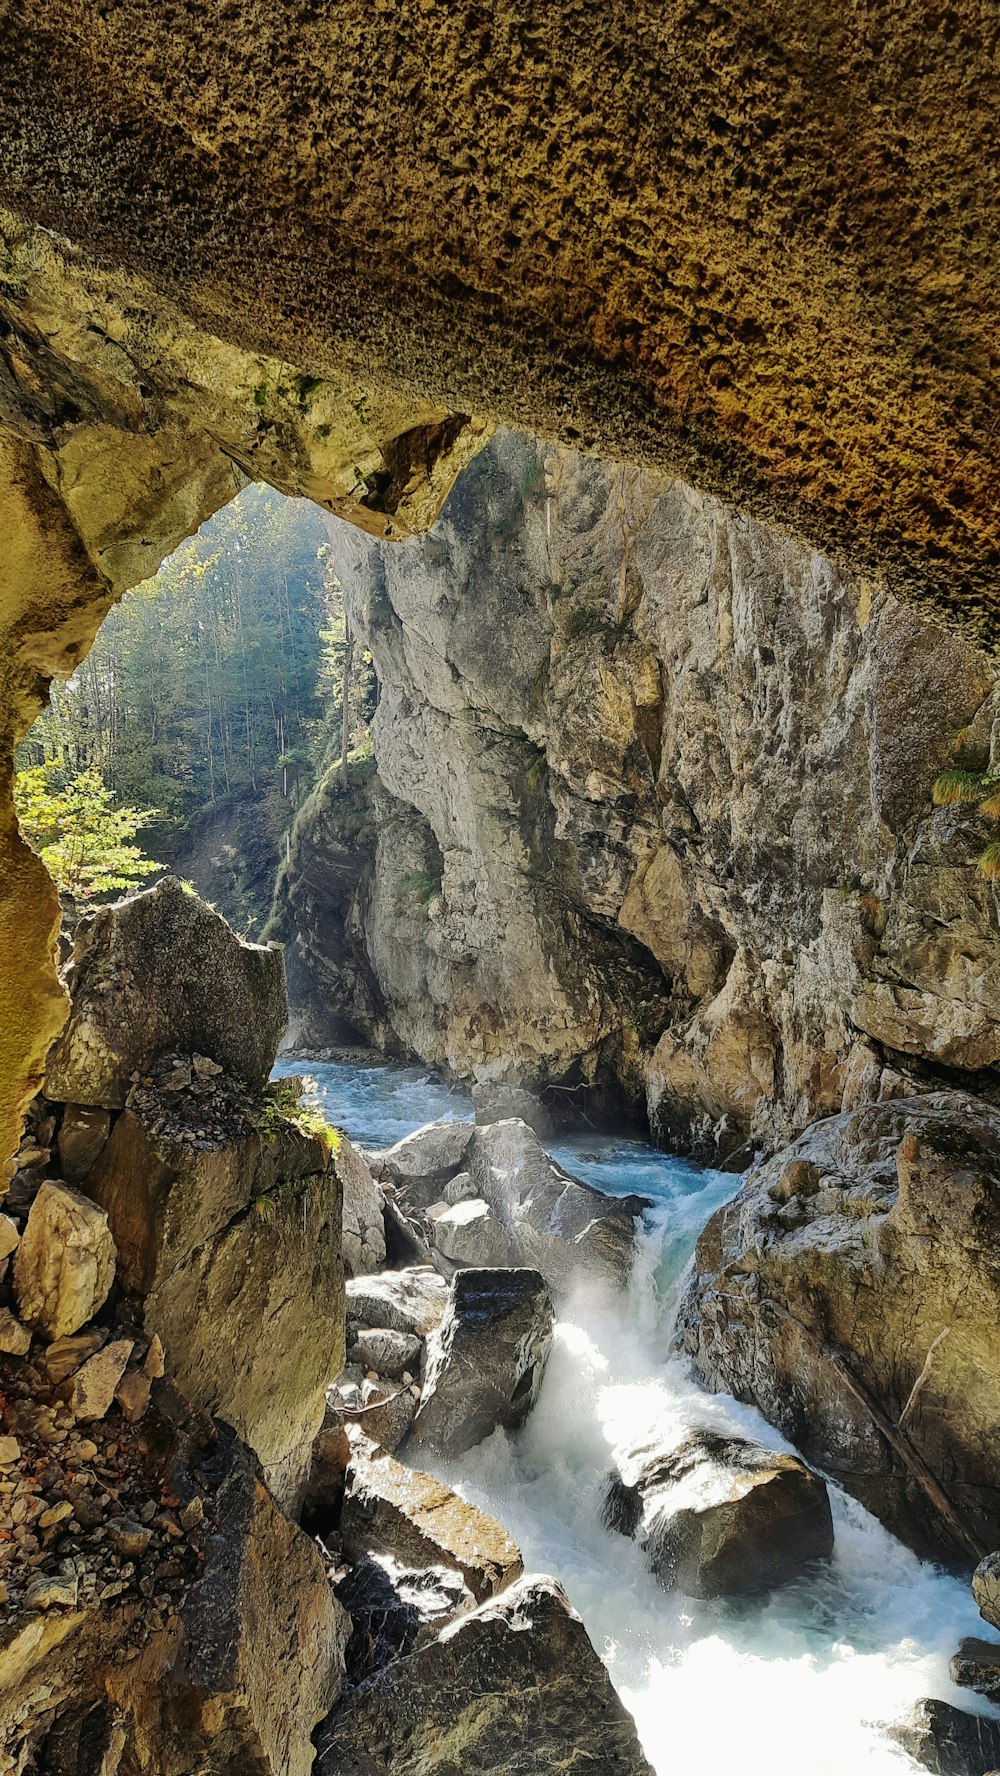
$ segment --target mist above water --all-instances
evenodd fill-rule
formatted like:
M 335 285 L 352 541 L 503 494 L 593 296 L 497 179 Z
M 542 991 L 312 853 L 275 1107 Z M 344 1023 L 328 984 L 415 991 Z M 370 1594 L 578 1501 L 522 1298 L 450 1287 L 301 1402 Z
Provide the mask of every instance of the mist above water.
M 692 1600 L 662 1591 L 646 1570 L 638 1544 L 603 1529 L 600 1519 L 610 1443 L 661 1425 L 670 1433 L 700 1423 L 760 1436 L 772 1446 L 788 1447 L 754 1411 L 697 1387 L 684 1364 L 667 1356 L 676 1288 L 702 1226 L 738 1185 L 732 1176 L 694 1167 L 637 1142 L 601 1135 L 554 1142 L 552 1149 L 566 1169 L 613 1194 L 641 1193 L 652 1198 L 629 1294 L 612 1312 L 581 1295 L 563 1314 L 538 1402 L 523 1430 L 511 1439 L 500 1432 L 456 1463 L 436 1462 L 435 1471 L 466 1497 L 498 1517 L 519 1543 L 527 1570 L 552 1573 L 563 1583 L 629 1709 L 657 1776 L 730 1776 L 737 1758 L 741 1776 L 887 1776 L 918 1767 L 883 1732 L 923 1696 L 942 1696 L 968 1709 L 983 1705 L 949 1680 L 948 1661 L 964 1634 L 988 1635 L 965 1584 L 920 1561 L 849 1497 L 831 1488 L 836 1537 L 833 1559 L 766 1597 L 736 1602 Z M 311 1065 L 329 1116 L 364 1145 L 384 1146 L 437 1116 L 471 1114 L 466 1095 L 413 1069 Z

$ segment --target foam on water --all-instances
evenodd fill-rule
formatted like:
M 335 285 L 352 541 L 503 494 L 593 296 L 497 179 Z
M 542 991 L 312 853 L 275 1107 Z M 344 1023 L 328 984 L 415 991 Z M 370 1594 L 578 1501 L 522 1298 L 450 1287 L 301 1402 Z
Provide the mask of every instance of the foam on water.
M 556 1144 L 555 1151 L 568 1170 L 615 1194 L 641 1193 L 653 1198 L 628 1299 L 612 1313 L 581 1297 L 559 1323 L 540 1399 L 523 1430 L 513 1439 L 499 1433 L 456 1463 L 438 1462 L 435 1472 L 504 1523 L 520 1545 L 527 1570 L 553 1573 L 562 1581 L 633 1716 L 657 1776 L 730 1776 L 737 1757 L 742 1776 L 893 1776 L 917 1766 L 886 1737 L 881 1725 L 902 1719 L 917 1698 L 934 1694 L 974 1709 L 976 1698 L 950 1684 L 947 1661 L 964 1634 L 987 1634 L 965 1584 L 918 1560 L 855 1502 L 834 1489 L 835 1552 L 832 1561 L 760 1600 L 698 1602 L 661 1591 L 647 1571 L 638 1545 L 601 1527 L 600 1514 L 609 1443 L 625 1429 L 632 1436 L 659 1423 L 675 1429 L 696 1423 L 741 1430 L 782 1444 L 754 1411 L 699 1389 L 682 1363 L 666 1355 L 677 1284 L 701 1227 L 737 1185 L 733 1177 L 689 1166 L 641 1143 L 594 1136 Z M 468 1115 L 467 1099 L 416 1070 L 310 1066 L 331 1118 L 366 1144 L 385 1144 L 438 1115 Z

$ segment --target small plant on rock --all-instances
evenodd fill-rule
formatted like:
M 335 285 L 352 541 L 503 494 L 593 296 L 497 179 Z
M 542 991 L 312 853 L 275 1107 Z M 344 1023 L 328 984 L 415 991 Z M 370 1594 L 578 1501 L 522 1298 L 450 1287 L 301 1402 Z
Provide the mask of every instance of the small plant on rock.
M 958 762 L 941 771 L 933 784 L 932 797 L 935 806 L 952 806 L 960 803 L 977 805 L 979 814 L 987 819 L 1000 821 L 1000 774 L 987 767 L 981 768 L 961 758 L 966 737 L 964 733 L 957 736 L 953 749 L 958 755 Z M 978 860 L 978 872 L 990 881 L 1000 881 L 1000 841 L 995 841 L 985 847 Z

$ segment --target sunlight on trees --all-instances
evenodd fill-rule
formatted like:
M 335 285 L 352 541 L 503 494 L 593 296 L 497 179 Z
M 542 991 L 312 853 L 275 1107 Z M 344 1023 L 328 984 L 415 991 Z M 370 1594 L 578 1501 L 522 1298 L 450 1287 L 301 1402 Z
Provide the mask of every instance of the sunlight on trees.
M 113 796 L 94 768 L 66 778 L 57 765 L 50 763 L 20 771 L 15 778 L 15 801 L 23 835 L 45 864 L 61 896 L 80 907 L 109 895 L 126 893 L 138 887 L 144 878 L 161 870 L 163 865 L 147 856 L 133 840 L 158 817 L 155 809 L 115 806 Z

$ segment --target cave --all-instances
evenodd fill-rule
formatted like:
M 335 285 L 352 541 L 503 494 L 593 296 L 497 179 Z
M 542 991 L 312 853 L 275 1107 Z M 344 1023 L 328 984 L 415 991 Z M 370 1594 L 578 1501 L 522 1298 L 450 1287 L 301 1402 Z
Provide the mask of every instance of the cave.
M 765 1595 L 804 1597 L 804 1658 L 820 1616 L 863 1653 L 862 1619 L 877 1621 L 880 1684 L 913 1616 L 931 1688 L 851 1701 L 818 1705 L 830 1776 L 872 1759 L 984 1776 L 1000 1762 L 998 1652 L 969 1630 L 998 1631 L 996 1154 L 1000 1149 L 994 659 L 998 630 L 996 28 L 973 1 L 842 14 L 815 0 L 780 18 L 752 1 L 645 8 L 293 5 L 21 0 L 0 19 L 0 673 L 0 1140 L 11 1215 L 0 1214 L 3 1499 L 69 1488 L 27 1553 L 31 1608 L 1 1658 L 18 1776 L 292 1776 L 481 1769 L 530 1776 L 562 1756 L 645 1776 L 674 1759 L 659 1684 L 696 1750 L 699 1722 L 657 1664 L 615 1666 L 614 1571 L 641 1635 L 722 1623 L 717 1663 L 682 1667 L 734 1690 L 755 1748 L 780 1665 L 732 1625 Z M 103 911 L 62 970 L 57 889 L 17 827 L 14 758 L 56 682 L 80 668 L 108 611 L 253 482 L 316 503 L 348 567 L 352 620 L 379 677 L 373 757 L 348 797 L 332 763 L 292 826 L 265 942 L 248 946 L 171 882 Z M 94 1597 L 75 1654 L 77 1584 L 49 1548 L 88 1534 L 88 1503 L 57 1452 L 63 1443 L 134 1502 L 106 1530 L 125 1578 Z M 317 1109 L 273 1062 L 284 1027 L 303 1058 L 363 1042 L 409 1077 L 405 1132 L 373 1117 L 381 1083 L 335 1071 Z M 665 1451 L 663 1380 L 683 1364 L 700 1406 Z M 571 1479 L 566 1521 L 531 1489 L 557 1447 Z M 80 1170 L 23 1184 L 43 1127 Z M 520 1571 L 533 1536 L 566 1567 L 541 1580 Z M 81 1250 L 89 1308 L 54 1306 Z M 599 1424 L 614 1458 L 603 1475 L 576 1465 Z M 180 1549 L 159 1591 L 141 1561 L 175 1537 Z M 144 1030 L 124 1076 L 114 1023 Z M 775 1754 L 800 1768 L 803 1722 Z M 625 1156 L 607 1191 L 609 1125 Z M 30 1689 L 47 1656 L 56 1703 Z M 359 1122 L 332 1131 L 340 1089 Z M 739 1756 L 740 1725 L 710 1758 Z M 460 1716 L 465 1751 L 440 1751 Z

